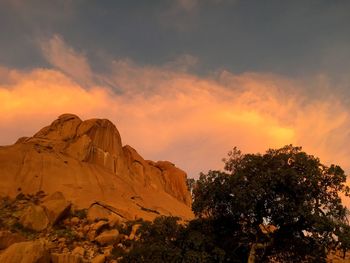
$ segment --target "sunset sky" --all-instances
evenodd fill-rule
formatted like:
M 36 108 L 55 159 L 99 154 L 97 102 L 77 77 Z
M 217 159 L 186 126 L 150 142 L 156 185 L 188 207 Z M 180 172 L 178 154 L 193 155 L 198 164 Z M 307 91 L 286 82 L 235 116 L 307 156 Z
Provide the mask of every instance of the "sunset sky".
M 287 144 L 302 146 L 309 153 L 319 156 L 326 164 L 337 163 L 350 173 L 350 1 L 342 0 L 279 1 L 275 0 L 162 0 L 143 1 L 91 0 L 0 0 L 0 145 L 12 144 L 20 136 L 30 136 L 63 113 L 75 113 L 83 119 L 98 117 L 107 118 L 116 124 L 124 143 L 133 146 L 146 159 L 171 161 L 188 173 L 190 177 L 197 177 L 200 172 L 223 167 L 221 160 L 232 147 L 237 146 L 244 152 L 262 152 L 269 148 L 281 147 Z

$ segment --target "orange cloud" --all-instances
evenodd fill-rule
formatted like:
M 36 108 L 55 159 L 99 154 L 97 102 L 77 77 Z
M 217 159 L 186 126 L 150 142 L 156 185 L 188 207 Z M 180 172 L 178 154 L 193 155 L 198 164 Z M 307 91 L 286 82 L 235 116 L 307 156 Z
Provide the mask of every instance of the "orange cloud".
M 300 91 L 305 83 L 270 74 L 243 73 L 239 75 L 224 71 L 205 77 L 200 77 L 172 67 L 168 65 L 161 67 L 141 67 L 128 60 L 116 60 L 113 64 L 110 75 L 97 75 L 91 72 L 87 59 L 62 43 L 60 53 L 62 57 L 70 57 L 71 67 L 54 62 L 57 58 L 56 51 L 51 49 L 44 54 L 57 69 L 36 69 L 29 72 L 0 68 L 0 132 L 0 144 L 13 143 L 17 137 L 32 134 L 64 112 L 76 113 L 83 118 L 99 117 L 108 118 L 115 123 L 121 134 L 124 143 L 134 146 L 145 158 L 171 160 L 184 169 L 192 176 L 197 176 L 198 172 L 222 167 L 221 160 L 233 146 L 237 146 L 245 152 L 261 152 L 270 147 L 279 147 L 291 143 L 303 146 L 305 150 L 318 156 L 324 161 L 338 163 L 350 171 L 350 150 L 346 143 L 349 139 L 350 121 L 348 109 L 335 97 L 324 100 L 311 99 Z M 94 78 L 104 80 L 108 87 L 94 84 Z M 85 64 L 81 74 L 77 74 L 78 81 L 74 76 L 80 64 Z M 81 83 L 90 83 L 89 88 L 83 87 Z M 118 87 L 117 91 L 109 87 Z
M 318 155 L 327 161 L 339 162 L 348 167 L 349 150 L 343 145 L 348 136 L 346 132 L 350 125 L 349 115 L 340 103 L 336 103 L 334 99 L 329 102 L 315 101 L 303 106 L 298 94 L 284 94 L 277 88 L 289 81 L 275 77 L 252 74 L 245 74 L 238 76 L 227 73 L 216 78 L 206 79 L 184 73 L 178 73 L 158 68 L 142 68 L 123 62 L 118 62 L 111 80 L 124 88 L 121 96 L 105 87 L 96 86 L 89 89 L 84 89 L 68 76 L 56 70 L 39 69 L 28 72 L 8 71 L 8 75 L 12 75 L 11 84 L 0 85 L 1 112 L 1 143 L 13 142 L 17 137 L 31 134 L 63 112 L 75 112 L 84 118 L 95 117 L 106 117 L 112 120 L 120 130 L 124 142 L 135 146 L 147 158 L 172 160 L 195 176 L 198 171 L 213 168 L 219 168 L 221 159 L 231 147 L 236 145 L 247 152 L 263 151 L 269 147 L 279 147 L 289 143 L 304 145 L 307 150 Z

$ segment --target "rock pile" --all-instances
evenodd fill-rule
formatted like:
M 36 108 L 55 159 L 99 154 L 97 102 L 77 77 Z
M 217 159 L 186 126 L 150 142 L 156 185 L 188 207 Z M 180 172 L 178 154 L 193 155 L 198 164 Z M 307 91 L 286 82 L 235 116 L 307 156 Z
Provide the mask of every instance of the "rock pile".
M 128 251 L 129 248 L 124 245 L 126 240 L 134 240 L 138 238 L 137 230 L 140 225 L 136 223 L 132 225 L 119 215 L 116 209 L 105 204 L 97 203 L 92 204 L 88 209 L 79 210 L 59 192 L 54 193 L 48 196 L 42 191 L 32 195 L 19 194 L 16 198 L 5 197 L 0 200 L 0 263 L 7 263 L 101 263 L 116 263 L 120 257 L 120 250 Z

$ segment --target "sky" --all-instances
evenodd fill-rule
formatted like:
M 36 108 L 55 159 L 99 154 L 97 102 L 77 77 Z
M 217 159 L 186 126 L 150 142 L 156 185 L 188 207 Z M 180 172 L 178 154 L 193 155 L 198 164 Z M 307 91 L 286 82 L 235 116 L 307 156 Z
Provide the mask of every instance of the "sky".
M 342 0 L 289 1 L 267 0 L 164 0 L 140 1 L 96 0 L 0 0 L 0 145 L 13 144 L 20 136 L 30 136 L 63 113 L 75 113 L 83 119 L 94 118 L 108 118 L 117 126 L 124 144 L 130 144 L 146 159 L 171 161 L 188 173 L 189 177 L 198 177 L 200 172 L 222 168 L 222 159 L 235 145 L 245 153 L 263 152 L 268 149 L 293 144 L 318 157 L 326 164 L 337 163 L 350 173 L 350 1 Z

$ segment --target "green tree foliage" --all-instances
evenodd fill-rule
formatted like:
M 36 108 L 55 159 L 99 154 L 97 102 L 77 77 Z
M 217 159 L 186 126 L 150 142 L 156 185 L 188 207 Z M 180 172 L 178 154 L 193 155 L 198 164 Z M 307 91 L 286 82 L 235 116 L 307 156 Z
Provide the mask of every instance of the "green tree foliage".
M 225 164 L 225 171 L 209 171 L 207 175 L 202 173 L 193 192 L 194 196 L 193 210 L 198 217 L 219 221 L 229 219 L 235 227 L 232 231 L 236 239 L 232 248 L 237 248 L 239 243 L 243 247 L 249 248 L 249 252 L 246 256 L 248 261 L 269 261 L 273 259 L 285 262 L 305 262 L 325 261 L 327 249 L 337 243 L 345 249 L 349 246 L 349 227 L 346 220 L 346 208 L 341 204 L 340 192 L 348 196 L 349 190 L 345 184 L 346 176 L 343 170 L 339 166 L 333 165 L 328 167 L 321 163 L 319 159 L 302 151 L 300 147 L 294 147 L 290 145 L 276 150 L 270 149 L 264 154 L 243 154 L 235 148 L 229 154 L 228 158 L 224 160 Z M 273 227 L 274 231 L 262 231 L 264 226 Z
M 223 262 L 225 253 L 223 249 L 216 247 L 215 233 L 213 233 L 213 227 L 208 221 L 200 219 L 191 221 L 188 225 L 179 224 L 179 218 L 173 217 L 158 217 L 152 222 L 141 222 L 142 225 L 139 229 L 140 239 L 132 244 L 132 248 L 130 252 L 124 255 L 121 262 L 132 262 L 136 263 L 141 262 L 152 262 L 157 263 L 170 262 L 196 263 Z

